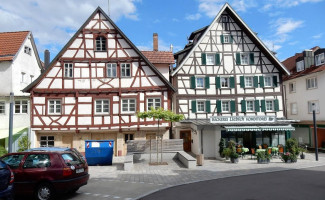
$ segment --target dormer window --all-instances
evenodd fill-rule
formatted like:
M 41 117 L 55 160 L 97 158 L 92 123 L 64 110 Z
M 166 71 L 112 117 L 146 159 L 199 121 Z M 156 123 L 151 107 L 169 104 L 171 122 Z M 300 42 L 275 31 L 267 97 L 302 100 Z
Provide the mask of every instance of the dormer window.
M 96 51 L 106 51 L 106 38 L 102 36 L 98 36 L 96 39 Z
M 302 59 L 300 62 L 299 60 L 296 64 L 296 71 L 299 72 L 304 70 L 304 62 Z
M 27 46 L 24 46 L 24 53 L 29 54 L 27 55 L 31 55 L 31 48 Z
M 325 60 L 324 53 L 320 53 L 322 54 L 319 54 L 315 56 L 315 60 L 316 66 L 318 66 L 325 63 Z
M 222 15 L 222 25 L 223 29 L 227 31 L 228 29 L 229 31 L 229 22 L 228 24 L 229 20 L 228 16 L 224 15 L 223 17 Z

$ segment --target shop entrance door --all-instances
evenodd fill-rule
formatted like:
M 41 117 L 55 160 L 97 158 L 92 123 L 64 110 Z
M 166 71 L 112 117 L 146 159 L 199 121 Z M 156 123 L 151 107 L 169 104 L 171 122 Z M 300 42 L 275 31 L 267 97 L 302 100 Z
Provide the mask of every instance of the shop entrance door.
M 251 148 L 255 148 L 255 143 L 257 143 L 253 140 L 255 139 L 253 136 L 254 133 L 250 132 L 244 132 L 243 137 L 243 143 L 244 147 L 250 148 L 248 149 L 250 150 Z
M 185 131 L 180 131 L 180 139 L 183 139 L 183 148 L 185 152 L 191 152 L 191 131 L 189 130 Z

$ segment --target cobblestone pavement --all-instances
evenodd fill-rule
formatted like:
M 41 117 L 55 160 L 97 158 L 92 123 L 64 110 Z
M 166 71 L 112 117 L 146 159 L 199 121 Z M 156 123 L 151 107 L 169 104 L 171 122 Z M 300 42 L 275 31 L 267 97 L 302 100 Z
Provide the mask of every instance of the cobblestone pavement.
M 194 169 L 187 169 L 177 160 L 170 158 L 166 158 L 167 165 L 154 166 L 148 165 L 148 161 L 144 160 L 141 162 L 134 163 L 134 168 L 130 171 L 123 171 L 123 165 L 124 157 L 114 157 L 112 166 L 90 166 L 89 171 L 92 181 L 98 182 L 103 181 L 107 187 L 110 183 L 110 187 L 127 187 L 127 190 L 120 191 L 119 195 L 125 199 L 136 199 L 140 197 L 162 189 L 178 185 L 186 184 L 195 182 L 229 177 L 236 176 L 279 171 L 294 169 L 299 169 L 318 166 L 325 166 L 325 156 L 320 154 L 319 161 L 315 161 L 315 157 L 314 154 L 306 154 L 306 159 L 302 160 L 300 159 L 295 163 L 284 163 L 278 158 L 273 158 L 269 164 L 257 164 L 257 160 L 251 159 L 250 155 L 240 159 L 238 164 L 234 164 L 229 161 L 211 160 L 204 160 L 203 166 L 198 166 Z M 79 193 L 83 193 L 82 187 Z

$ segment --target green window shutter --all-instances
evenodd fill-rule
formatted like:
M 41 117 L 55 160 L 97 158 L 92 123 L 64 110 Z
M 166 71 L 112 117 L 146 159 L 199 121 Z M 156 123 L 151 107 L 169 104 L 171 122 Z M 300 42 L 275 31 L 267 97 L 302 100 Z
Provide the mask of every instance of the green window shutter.
M 253 65 L 254 63 L 254 53 L 250 53 L 250 64 Z
M 201 54 L 201 59 L 202 65 L 206 65 L 206 54 L 204 53 Z
M 196 101 L 194 100 L 192 100 L 191 104 L 192 102 L 192 113 L 196 113 Z
M 274 102 L 274 111 L 278 112 L 279 110 L 279 103 L 278 99 L 275 99 Z
M 211 112 L 211 107 L 210 109 L 211 105 L 210 107 L 211 103 L 210 105 L 210 100 L 206 100 L 206 112 L 209 113 Z
M 258 88 L 258 76 L 254 76 L 253 78 L 253 82 L 254 88 Z
M 191 76 L 193 77 L 190 77 L 190 83 L 191 89 L 195 89 L 196 87 L 196 81 L 195 76 Z
M 230 87 L 231 88 L 235 88 L 235 78 L 233 77 L 229 77 Z
M 259 100 L 255 100 L 255 112 L 260 112 L 260 107 Z
M 217 113 L 221 113 L 222 112 L 221 107 L 221 100 L 217 100 L 216 104 L 217 102 Z
M 230 43 L 233 43 L 233 36 L 231 34 L 230 39 Z
M 277 76 L 273 76 L 273 86 L 276 87 L 278 86 L 278 81 Z
M 231 112 L 233 113 L 236 112 L 236 108 L 235 101 L 230 101 Z
M 206 89 L 210 88 L 210 78 L 209 77 L 205 77 L 205 87 Z
M 216 80 L 216 88 L 221 88 L 220 79 L 220 77 L 216 77 L 215 82 Z
M 244 76 L 240 76 L 240 86 L 241 88 L 245 88 L 245 85 Z
M 264 112 L 266 111 L 265 100 L 261 100 L 261 111 Z
M 259 78 L 260 82 L 260 87 L 263 88 L 264 88 L 264 76 L 260 76 Z
M 220 65 L 221 64 L 220 59 L 220 54 L 218 53 L 216 54 L 215 55 L 215 61 L 216 65 Z
M 242 112 L 246 112 L 246 101 L 245 100 L 241 100 L 241 108 Z
M 220 35 L 220 39 L 222 44 L 224 43 L 224 36 L 222 35 Z
M 239 65 L 241 64 L 240 53 L 236 53 L 236 64 Z

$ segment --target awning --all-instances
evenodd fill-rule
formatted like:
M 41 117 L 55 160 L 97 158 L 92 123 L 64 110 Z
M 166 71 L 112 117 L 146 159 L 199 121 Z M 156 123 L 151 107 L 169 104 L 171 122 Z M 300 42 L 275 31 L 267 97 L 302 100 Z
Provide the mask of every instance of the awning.
M 283 125 L 281 126 L 224 126 L 224 129 L 225 127 L 227 131 L 233 131 L 231 132 L 240 131 L 293 131 L 296 129 L 290 125 Z
M 19 134 L 19 136 L 23 133 L 27 131 L 28 131 L 28 127 L 19 127 L 17 128 L 13 128 L 13 134 L 15 137 L 16 139 L 16 135 L 18 136 Z M 0 129 L 0 139 L 6 138 L 9 137 L 9 129 Z

